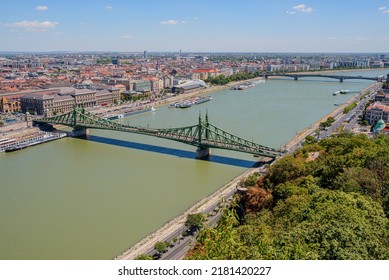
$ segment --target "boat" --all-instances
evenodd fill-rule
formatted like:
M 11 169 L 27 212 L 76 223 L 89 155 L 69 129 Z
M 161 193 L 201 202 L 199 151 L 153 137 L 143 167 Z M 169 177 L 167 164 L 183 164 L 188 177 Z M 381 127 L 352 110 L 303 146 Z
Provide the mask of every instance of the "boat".
M 169 108 L 177 108 L 179 106 L 180 102 L 175 102 L 171 104 L 170 103 Z
M 13 146 L 14 144 L 18 142 L 17 139 L 11 138 L 13 139 L 7 138 L 2 138 L 4 139 L 0 139 L 0 152 L 4 152 L 6 148 Z
M 157 111 L 156 110 L 152 105 L 151 110 L 153 112 Z
M 118 115 L 110 114 L 106 114 L 108 115 L 104 115 L 103 118 L 109 120 L 113 120 L 118 119 Z
M 335 96 L 339 93 L 341 92 L 339 91 L 337 91 L 333 93 L 333 96 Z
M 345 94 L 349 93 L 350 90 L 340 90 L 339 93 L 341 94 Z
M 192 106 L 194 104 L 191 102 L 188 101 L 180 103 L 179 108 L 183 108 L 181 109 L 185 108 L 188 108 Z
M 196 97 L 184 100 L 180 102 L 175 102 L 169 105 L 169 108 L 188 108 L 192 106 L 201 104 L 212 100 L 213 98 L 210 96 L 204 96 L 202 97 Z
M 68 135 L 65 133 L 46 133 L 46 134 L 26 139 L 23 140 L 18 142 L 13 145 L 9 146 L 4 149 L 5 152 L 11 152 L 23 149 L 32 146 L 55 140 L 61 138 L 65 137 Z
M 212 100 L 213 98 L 211 96 L 207 96 L 205 97 L 201 97 L 195 100 L 194 103 L 196 105 L 204 103 Z
M 245 90 L 250 88 L 255 87 L 255 83 L 249 82 L 248 83 L 244 83 L 234 86 L 229 89 L 233 90 Z
M 126 117 L 137 114 L 148 112 L 149 112 L 157 110 L 153 107 L 143 107 L 145 108 L 141 108 L 136 110 L 128 111 L 124 113 L 124 117 Z

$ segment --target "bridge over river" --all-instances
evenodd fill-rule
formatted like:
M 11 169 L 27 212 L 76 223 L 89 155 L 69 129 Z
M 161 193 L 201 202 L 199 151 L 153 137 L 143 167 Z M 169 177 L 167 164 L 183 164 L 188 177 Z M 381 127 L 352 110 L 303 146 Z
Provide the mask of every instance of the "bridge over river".
M 51 117 L 44 117 L 33 121 L 37 124 L 58 124 L 68 126 L 73 128 L 72 136 L 81 136 L 87 134 L 89 128 L 95 129 L 112 130 L 151 136 L 176 141 L 197 147 L 196 156 L 197 159 L 209 157 L 211 148 L 217 148 L 241 152 L 266 157 L 275 158 L 283 154 L 283 151 L 265 146 L 249 141 L 225 131 L 209 123 L 208 113 L 203 121 L 200 114 L 198 123 L 190 126 L 176 128 L 158 129 L 154 129 L 128 125 L 129 124 L 121 124 L 107 120 L 89 112 L 82 108 L 75 107 L 72 111 Z
M 357 76 L 339 75 L 318 74 L 297 74 L 287 73 L 289 74 L 283 73 L 265 73 L 258 76 L 263 77 L 266 79 L 269 77 L 290 77 L 297 81 L 299 78 L 310 77 L 316 77 L 323 78 L 336 79 L 340 81 L 341 82 L 348 79 L 357 80 L 363 80 L 382 81 L 384 76 L 374 77 Z

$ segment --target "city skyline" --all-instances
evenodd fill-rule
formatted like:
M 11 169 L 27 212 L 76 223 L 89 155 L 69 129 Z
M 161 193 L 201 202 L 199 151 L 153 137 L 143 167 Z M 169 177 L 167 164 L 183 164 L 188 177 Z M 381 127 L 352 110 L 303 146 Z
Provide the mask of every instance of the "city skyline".
M 389 36 L 385 35 L 385 28 L 389 22 L 389 1 L 369 1 L 365 0 L 355 1 L 293 1 L 287 0 L 274 2 L 249 0 L 244 2 L 186 1 L 167 0 L 163 1 L 125 1 L 121 0 L 75 1 L 35 1 L 17 0 L 3 3 L 0 35 L 3 39 L 0 47 L 0 51 L 33 52 L 65 51 L 80 52 L 86 51 L 141 52 L 145 50 L 152 52 L 178 51 L 189 52 L 361 52 L 388 52 Z

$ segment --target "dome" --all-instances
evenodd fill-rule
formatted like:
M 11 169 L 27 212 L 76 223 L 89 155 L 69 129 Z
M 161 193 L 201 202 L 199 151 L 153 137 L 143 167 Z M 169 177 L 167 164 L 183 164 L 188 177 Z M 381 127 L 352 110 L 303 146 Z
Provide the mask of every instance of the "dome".
M 385 123 L 381 118 L 374 127 L 373 130 L 376 132 L 382 131 L 385 127 L 386 124 Z

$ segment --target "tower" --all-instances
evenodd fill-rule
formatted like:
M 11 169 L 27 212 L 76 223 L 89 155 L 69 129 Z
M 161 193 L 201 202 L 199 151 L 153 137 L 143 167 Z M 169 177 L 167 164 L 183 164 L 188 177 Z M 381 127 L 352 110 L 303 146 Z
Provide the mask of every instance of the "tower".
M 25 120 L 27 124 L 27 128 L 31 128 L 32 126 L 32 117 L 29 112 L 26 112 L 25 116 Z

